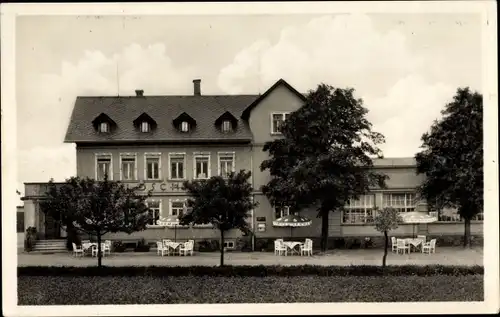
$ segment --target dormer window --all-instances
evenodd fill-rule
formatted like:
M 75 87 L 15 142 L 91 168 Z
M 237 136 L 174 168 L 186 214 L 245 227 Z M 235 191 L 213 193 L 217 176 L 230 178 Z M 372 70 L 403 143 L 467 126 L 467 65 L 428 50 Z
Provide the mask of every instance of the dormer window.
M 150 132 L 151 130 L 149 122 L 144 121 L 144 122 L 141 123 L 141 132 L 146 133 Z
M 108 133 L 109 131 L 109 123 L 107 122 L 101 122 L 99 125 L 99 132 L 102 133 Z
M 188 132 L 189 130 L 189 123 L 185 121 L 184 120 L 181 124 L 181 131 L 184 132 Z
M 194 132 L 196 128 L 196 120 L 190 116 L 190 115 L 185 112 L 184 112 L 178 116 L 174 119 L 172 123 L 176 130 L 183 133 Z
M 232 126 L 230 121 L 228 120 L 224 120 L 222 123 L 222 131 L 226 133 L 231 131 L 232 130 Z

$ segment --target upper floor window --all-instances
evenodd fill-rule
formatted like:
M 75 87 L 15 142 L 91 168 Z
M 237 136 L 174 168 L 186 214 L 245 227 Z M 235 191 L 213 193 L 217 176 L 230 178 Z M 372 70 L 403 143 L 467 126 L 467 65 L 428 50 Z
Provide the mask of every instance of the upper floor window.
M 149 222 L 147 223 L 150 225 L 157 225 L 160 218 L 161 212 L 161 202 L 157 200 L 153 200 L 151 201 L 147 201 L 147 207 L 149 208 L 150 218 Z
M 400 212 L 411 212 L 415 211 L 416 196 L 415 193 L 383 193 L 383 207 L 390 207 L 394 208 Z
M 180 180 L 185 178 L 185 154 L 183 153 L 171 153 L 170 155 L 169 153 L 170 169 L 170 179 L 175 180 Z
M 136 169 L 137 166 L 136 161 L 136 156 L 133 154 L 122 154 L 121 157 L 121 167 L 120 165 L 121 173 L 121 180 L 136 180 L 137 176 Z
M 146 133 L 151 131 L 150 123 L 145 121 L 141 123 L 141 132 Z
M 99 125 L 99 132 L 102 133 L 108 133 L 109 131 L 109 123 L 107 122 L 101 122 Z
M 278 219 L 289 215 L 290 213 L 289 207 L 285 207 L 287 206 L 283 207 L 275 207 L 275 219 Z
M 235 157 L 233 152 L 221 152 L 218 157 L 219 161 L 219 167 L 218 174 L 226 179 L 230 173 L 235 171 Z
M 374 216 L 375 200 L 374 195 L 360 195 L 358 199 L 354 200 L 354 199 L 350 200 L 344 207 L 342 221 L 343 219 L 343 223 L 373 223 Z
M 228 120 L 226 120 L 222 122 L 222 131 L 226 133 L 231 131 L 232 129 L 231 122 Z
M 161 165 L 160 154 L 146 154 L 145 159 L 145 178 L 148 180 L 156 180 L 160 179 L 161 171 Z
M 107 175 L 109 180 L 112 180 L 112 156 L 109 154 L 99 154 L 97 155 L 96 156 L 96 179 L 99 180 L 104 180 L 105 176 Z
M 281 134 L 282 132 L 282 127 L 283 123 L 287 120 L 290 114 L 291 113 L 284 112 L 282 113 L 272 113 L 271 116 L 272 117 L 271 124 L 271 133 L 274 134 Z
M 195 155 L 194 158 L 194 178 L 197 179 L 206 179 L 210 177 L 210 156 L 208 155 Z

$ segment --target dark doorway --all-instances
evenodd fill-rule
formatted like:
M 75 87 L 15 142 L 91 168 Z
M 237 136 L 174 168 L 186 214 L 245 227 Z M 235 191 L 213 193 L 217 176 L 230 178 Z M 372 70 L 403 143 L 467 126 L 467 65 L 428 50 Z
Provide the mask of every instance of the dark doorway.
M 52 217 L 46 214 L 45 215 L 45 239 L 60 239 L 61 237 L 60 226 L 59 221 L 58 221 Z

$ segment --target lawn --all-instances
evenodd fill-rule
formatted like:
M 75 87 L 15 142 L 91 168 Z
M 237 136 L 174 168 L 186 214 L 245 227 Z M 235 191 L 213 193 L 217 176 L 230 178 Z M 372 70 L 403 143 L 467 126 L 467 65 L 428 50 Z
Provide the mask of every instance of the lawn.
M 67 276 L 18 276 L 18 305 L 71 305 L 94 304 L 169 304 L 192 303 L 258 303 L 301 302 L 397 302 L 420 301 L 483 301 L 483 274 L 459 276 L 444 275 L 422 276 L 296 276 L 292 277 L 280 276 L 252 277 L 174 276 L 157 277 L 153 276 L 102 276 L 73 277 Z

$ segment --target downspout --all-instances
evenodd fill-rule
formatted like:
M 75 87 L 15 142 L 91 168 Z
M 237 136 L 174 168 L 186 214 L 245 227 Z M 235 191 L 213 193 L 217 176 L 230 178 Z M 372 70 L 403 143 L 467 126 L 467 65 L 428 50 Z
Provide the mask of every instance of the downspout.
M 252 251 L 255 251 L 255 213 L 254 208 L 252 208 L 251 213 L 251 226 L 252 236 L 251 241 L 252 247 Z M 253 143 L 251 143 L 250 146 L 251 155 L 250 156 L 250 160 L 251 178 L 251 182 L 254 193 L 255 192 L 255 188 L 253 188 L 254 182 L 253 158 L 253 153 L 254 155 L 253 148 Z M 254 194 L 252 194 L 252 204 L 254 201 Z

